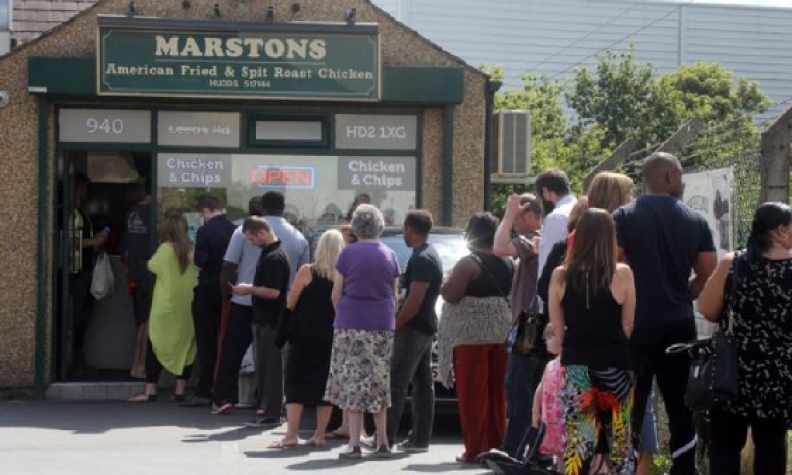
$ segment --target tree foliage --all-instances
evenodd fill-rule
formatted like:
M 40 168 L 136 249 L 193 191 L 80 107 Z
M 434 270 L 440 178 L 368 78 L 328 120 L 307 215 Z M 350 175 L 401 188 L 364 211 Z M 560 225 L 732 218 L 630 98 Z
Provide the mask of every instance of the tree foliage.
M 633 48 L 625 52 L 619 53 L 610 51 L 600 55 L 594 68 L 581 67 L 565 82 L 543 76 L 525 75 L 521 88 L 504 90 L 496 95 L 495 110 L 527 110 L 531 112 L 532 128 L 531 174 L 535 174 L 545 168 L 556 167 L 566 170 L 576 191 L 580 192 L 583 179 L 594 166 L 609 155 L 616 147 L 627 139 L 633 139 L 645 154 L 655 149 L 691 118 L 700 118 L 706 127 L 681 155 L 684 167 L 705 167 L 725 156 L 733 156 L 755 147 L 759 132 L 754 117 L 769 108 L 770 101 L 757 84 L 735 76 L 732 72 L 715 63 L 700 63 L 682 66 L 672 73 L 658 75 L 654 65 L 637 63 Z M 514 187 L 498 186 L 493 189 L 493 208 L 497 210 Z M 495 78 L 503 77 L 502 69 L 481 67 Z

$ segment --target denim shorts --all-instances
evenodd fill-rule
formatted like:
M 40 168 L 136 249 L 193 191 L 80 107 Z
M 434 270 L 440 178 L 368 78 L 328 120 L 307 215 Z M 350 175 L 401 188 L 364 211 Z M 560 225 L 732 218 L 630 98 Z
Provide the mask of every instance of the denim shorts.
M 646 408 L 646 412 L 640 430 L 640 444 L 639 451 L 642 452 L 659 453 L 659 448 L 656 423 L 654 389 L 651 390 Z

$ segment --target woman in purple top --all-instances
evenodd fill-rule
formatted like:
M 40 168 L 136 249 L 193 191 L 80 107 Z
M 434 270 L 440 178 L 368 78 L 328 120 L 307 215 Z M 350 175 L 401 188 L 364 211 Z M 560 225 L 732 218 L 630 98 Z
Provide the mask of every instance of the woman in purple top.
M 391 403 L 390 386 L 390 368 L 395 322 L 395 303 L 398 279 L 400 271 L 395 253 L 378 240 L 384 228 L 384 220 L 380 211 L 372 205 L 360 205 L 354 213 L 351 225 L 358 242 L 345 247 L 338 259 L 332 296 L 336 311 L 331 367 L 325 395 L 326 400 L 349 413 L 350 443 L 340 454 L 340 458 L 361 458 L 360 438 L 364 412 L 373 413 L 377 427 L 378 457 L 390 457 L 390 451 L 386 433 L 386 412 Z

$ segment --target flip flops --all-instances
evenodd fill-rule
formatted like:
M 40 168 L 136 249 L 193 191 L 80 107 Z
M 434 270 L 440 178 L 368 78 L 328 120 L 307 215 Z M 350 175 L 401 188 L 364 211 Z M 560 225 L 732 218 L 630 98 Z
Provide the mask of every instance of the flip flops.
M 287 443 L 282 440 L 277 440 L 269 444 L 268 448 L 273 449 L 290 449 L 297 448 L 299 444 L 297 443 L 299 442 L 291 442 Z
M 306 447 L 315 448 L 322 448 L 327 444 L 323 443 L 325 442 L 319 443 L 312 438 L 307 441 L 306 441 L 305 445 Z

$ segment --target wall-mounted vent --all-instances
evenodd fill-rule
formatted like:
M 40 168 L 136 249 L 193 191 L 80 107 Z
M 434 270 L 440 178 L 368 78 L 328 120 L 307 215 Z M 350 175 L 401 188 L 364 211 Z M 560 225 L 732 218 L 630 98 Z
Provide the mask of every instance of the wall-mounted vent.
M 497 113 L 497 148 L 498 166 L 497 173 L 501 175 L 524 175 L 529 173 L 530 169 L 531 145 L 531 123 L 529 111 L 505 111 Z

